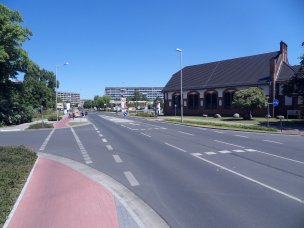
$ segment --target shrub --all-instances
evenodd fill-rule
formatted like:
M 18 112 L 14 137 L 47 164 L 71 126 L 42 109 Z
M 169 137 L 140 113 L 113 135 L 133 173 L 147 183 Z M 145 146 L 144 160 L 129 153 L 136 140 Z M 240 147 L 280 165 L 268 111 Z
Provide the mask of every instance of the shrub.
M 57 121 L 57 116 L 49 116 L 48 119 L 48 121 Z M 61 120 L 62 118 L 63 117 L 58 117 L 58 120 Z
M 33 129 L 48 128 L 53 128 L 53 125 L 52 124 L 44 123 L 35 123 L 37 124 L 33 124 L 28 127 L 28 129 Z

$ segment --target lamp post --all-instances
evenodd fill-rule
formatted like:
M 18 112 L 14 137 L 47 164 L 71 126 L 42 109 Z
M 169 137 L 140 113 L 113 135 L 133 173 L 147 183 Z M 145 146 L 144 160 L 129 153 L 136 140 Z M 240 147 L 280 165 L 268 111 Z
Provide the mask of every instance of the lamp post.
M 181 86 L 181 96 L 180 100 L 181 110 L 181 122 L 183 122 L 183 94 L 182 79 L 182 50 L 178 48 L 175 50 L 180 53 L 180 70 Z
M 56 101 L 55 106 L 57 119 L 58 122 L 58 115 L 57 100 L 57 86 L 58 88 L 57 83 L 57 71 L 58 67 L 60 67 L 65 66 L 69 64 L 69 62 L 66 62 L 63 64 L 56 65 L 55 75 L 56 89 Z

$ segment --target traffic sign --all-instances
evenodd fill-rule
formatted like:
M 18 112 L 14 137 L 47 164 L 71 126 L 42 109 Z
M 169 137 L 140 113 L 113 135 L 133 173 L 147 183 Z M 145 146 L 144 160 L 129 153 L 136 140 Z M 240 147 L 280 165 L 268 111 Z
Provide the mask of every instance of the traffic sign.
M 123 113 L 124 118 L 125 117 L 129 114 L 125 111 Z
M 279 105 L 279 100 L 277 99 L 273 99 L 273 106 L 275 107 Z

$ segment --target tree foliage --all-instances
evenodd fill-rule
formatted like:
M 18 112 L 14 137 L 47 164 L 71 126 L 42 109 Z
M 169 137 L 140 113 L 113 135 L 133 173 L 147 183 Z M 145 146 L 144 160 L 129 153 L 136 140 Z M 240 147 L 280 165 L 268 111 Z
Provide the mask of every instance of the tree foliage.
M 251 114 L 252 110 L 259 108 L 264 108 L 267 102 L 267 98 L 264 93 L 263 90 L 257 87 L 252 87 L 250 88 L 238 91 L 234 94 L 234 98 L 232 103 L 235 108 L 238 108 L 246 110 L 249 112 L 249 116 L 244 117 L 246 118 L 251 118 Z
M 294 95 L 299 96 L 304 96 L 304 53 L 300 58 L 300 65 L 301 63 L 299 70 L 287 81 L 283 84 L 283 88 L 282 93 L 285 95 L 290 96 L 290 97 Z M 304 45 L 304 41 L 302 45 L 303 47 Z
M 44 69 L 40 69 L 38 65 L 30 61 L 25 73 L 23 85 L 24 85 L 24 95 L 27 100 L 30 101 L 32 106 L 36 108 L 42 105 L 45 108 L 53 108 L 55 105 L 55 85 L 56 87 L 55 74 L 51 72 Z
M 9 78 L 15 78 L 18 72 L 24 72 L 27 65 L 29 59 L 27 53 L 22 47 L 23 42 L 29 39 L 32 34 L 30 30 L 26 28 L 24 28 L 19 24 L 23 22 L 21 15 L 17 11 L 13 11 L 4 6 L 5 5 L 0 4 L 0 83 L 5 83 Z

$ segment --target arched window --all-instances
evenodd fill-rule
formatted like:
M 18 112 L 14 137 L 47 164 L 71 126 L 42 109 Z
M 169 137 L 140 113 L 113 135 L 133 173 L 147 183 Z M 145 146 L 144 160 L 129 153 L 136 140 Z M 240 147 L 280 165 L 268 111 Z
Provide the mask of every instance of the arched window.
M 191 109 L 198 109 L 199 107 L 199 93 L 197 92 L 191 92 L 189 93 L 188 94 L 187 100 L 188 108 Z
M 177 107 L 175 108 L 180 108 L 181 106 L 180 105 L 181 103 L 180 102 L 181 98 L 180 93 L 176 93 L 172 95 L 172 106 L 173 108 Z
M 234 97 L 235 90 L 228 90 L 224 92 L 224 108 L 227 109 L 231 109 L 232 107 L 233 95 Z
M 214 91 L 210 91 L 206 93 L 205 96 L 206 109 L 216 109 L 217 107 L 217 93 Z

